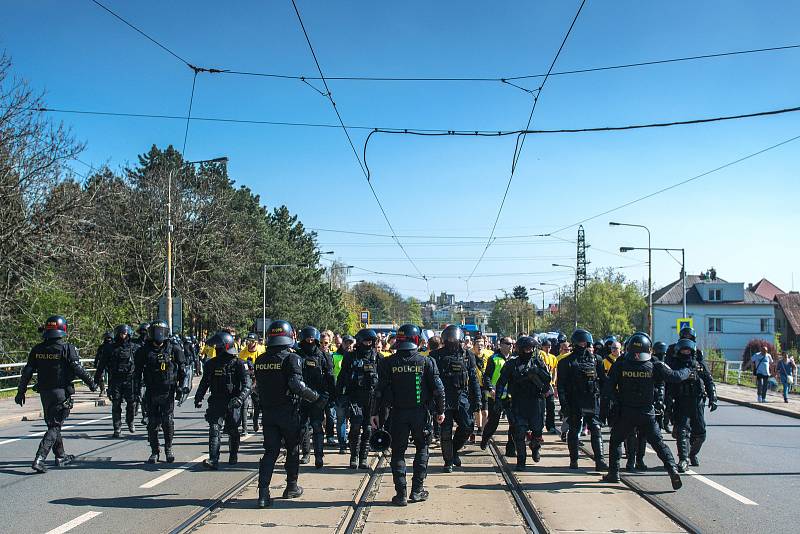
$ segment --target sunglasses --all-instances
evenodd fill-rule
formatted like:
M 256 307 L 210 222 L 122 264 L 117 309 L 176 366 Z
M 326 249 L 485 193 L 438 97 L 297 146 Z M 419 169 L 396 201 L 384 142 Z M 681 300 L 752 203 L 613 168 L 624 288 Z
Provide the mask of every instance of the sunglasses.
M 500 344 L 503 345 L 511 345 L 514 343 L 501 341 Z

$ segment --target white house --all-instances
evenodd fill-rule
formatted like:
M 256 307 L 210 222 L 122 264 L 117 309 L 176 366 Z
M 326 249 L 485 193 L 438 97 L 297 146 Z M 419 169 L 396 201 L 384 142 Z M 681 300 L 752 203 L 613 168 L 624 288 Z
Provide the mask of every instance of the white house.
M 713 349 L 721 350 L 727 360 L 741 360 L 742 353 L 749 340 L 757 338 L 775 343 L 775 303 L 745 288 L 745 283 L 729 282 L 716 277 L 714 269 L 702 275 L 686 275 L 686 288 L 687 315 L 692 318 L 697 337 L 698 346 L 704 350 Z M 683 316 L 682 305 L 682 285 L 680 279 L 653 293 L 654 339 L 670 343 L 677 341 L 677 320 Z

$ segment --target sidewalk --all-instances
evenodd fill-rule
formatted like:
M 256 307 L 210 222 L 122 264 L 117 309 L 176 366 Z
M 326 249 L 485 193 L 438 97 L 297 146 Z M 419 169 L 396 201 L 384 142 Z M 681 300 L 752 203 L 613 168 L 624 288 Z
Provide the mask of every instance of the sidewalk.
M 0 399 L 0 426 L 25 420 L 37 420 L 43 418 L 41 402 L 38 393 L 29 389 L 26 395 L 26 401 L 24 406 L 17 405 L 14 401 L 14 397 L 9 397 Z M 74 404 L 72 411 L 74 413 L 96 406 L 98 401 L 101 400 L 110 403 L 105 395 L 100 396 L 99 391 L 94 393 L 88 390 L 85 386 L 76 387 L 76 392 L 73 396 Z
M 794 394 L 789 397 L 789 403 L 785 403 L 781 393 L 768 391 L 767 396 L 767 402 L 763 403 L 757 402 L 756 395 L 756 389 L 748 387 L 721 383 L 717 383 L 716 388 L 718 399 L 749 407 L 778 414 L 796 418 L 800 418 L 800 398 Z

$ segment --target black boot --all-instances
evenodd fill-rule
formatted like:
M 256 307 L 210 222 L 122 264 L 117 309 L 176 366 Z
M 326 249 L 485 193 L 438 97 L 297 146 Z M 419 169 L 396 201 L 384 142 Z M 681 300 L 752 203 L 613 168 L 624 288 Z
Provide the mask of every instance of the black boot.
M 126 424 L 130 433 L 135 433 L 136 431 L 135 423 L 132 421 Z
M 120 438 L 121 436 L 121 425 L 117 426 L 115 424 L 112 436 L 114 438 Z
M 680 470 L 680 466 L 676 467 L 674 464 L 670 464 L 665 466 L 670 478 L 671 483 L 674 490 L 679 490 L 682 486 L 682 482 L 680 477 L 678 473 Z
M 535 463 L 539 462 L 541 458 L 541 444 L 537 442 L 531 444 L 532 458 Z
M 272 506 L 273 502 L 272 498 L 270 497 L 270 493 L 269 488 L 259 487 L 258 492 L 258 508 L 267 508 Z
M 700 466 L 699 460 L 697 456 L 705 440 L 705 436 L 692 436 L 690 442 L 690 448 L 688 456 L 691 466 Z
M 220 439 L 219 435 L 210 434 L 209 439 L 209 458 L 203 461 L 203 466 L 209 469 L 216 470 L 218 469 L 220 450 Z
M 165 445 L 165 459 L 166 463 L 172 463 L 175 461 L 175 457 L 172 451 L 171 447 L 166 447 Z
M 602 477 L 602 481 L 612 483 L 618 483 L 620 482 L 620 478 L 619 473 L 617 470 L 610 470 L 607 474 Z
M 44 462 L 46 457 L 37 454 L 31 466 L 33 470 L 39 473 L 44 473 L 48 470 Z
M 591 437 L 591 443 L 595 464 L 596 471 L 608 471 L 608 466 L 604 460 L 603 447 L 603 443 L 602 438 L 599 433 Z
M 368 457 L 366 452 L 365 450 L 364 454 L 359 456 L 358 470 L 359 469 L 365 470 L 369 469 L 368 461 Z
M 457 451 L 454 451 L 453 455 L 452 462 L 455 467 L 460 467 L 462 466 L 462 462 L 460 457 Z
M 58 456 L 55 457 L 55 464 L 57 467 L 61 467 L 66 465 L 72 462 L 75 458 L 75 456 L 70 454 L 64 454 L 66 455 L 60 457 Z
M 151 455 L 149 457 L 147 461 L 147 463 L 151 464 L 155 464 L 158 461 L 160 452 L 158 449 L 156 449 L 151 451 Z
M 688 469 L 688 461 L 684 458 L 680 459 L 677 465 L 676 469 L 678 473 L 685 473 Z
M 289 482 L 283 493 L 283 498 L 287 499 L 291 499 L 299 497 L 303 494 L 303 488 L 299 486 L 296 482 Z
M 574 442 L 568 441 L 568 445 L 570 460 L 569 469 L 579 469 L 578 460 L 578 445 Z
M 229 454 L 228 465 L 236 465 L 238 462 L 238 453 L 240 445 L 240 441 L 238 436 L 230 436 L 229 439 Z
M 406 491 L 404 487 L 402 488 L 396 488 L 396 496 L 392 497 L 391 502 L 396 506 L 402 507 L 407 506 Z
M 429 496 L 429 492 L 422 487 L 418 488 L 419 489 L 412 488 L 412 490 L 408 500 L 409 502 L 413 503 L 426 501 Z
M 641 471 L 643 472 L 648 470 L 648 466 L 644 463 L 644 459 L 642 458 L 636 460 L 635 467 L 637 471 Z
M 307 451 L 302 454 L 302 455 L 299 461 L 300 464 L 308 464 L 310 460 L 310 453 L 311 452 Z

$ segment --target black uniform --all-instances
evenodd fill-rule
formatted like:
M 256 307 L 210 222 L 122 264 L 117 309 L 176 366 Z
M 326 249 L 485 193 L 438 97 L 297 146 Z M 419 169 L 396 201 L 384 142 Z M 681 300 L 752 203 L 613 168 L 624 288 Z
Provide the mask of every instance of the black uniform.
M 508 390 L 511 396 L 511 408 L 507 412 L 509 419 L 514 425 L 513 437 L 516 444 L 517 466 L 518 471 L 524 469 L 527 455 L 525 439 L 528 432 L 532 433 L 530 445 L 534 461 L 539 461 L 546 406 L 545 396 L 550 389 L 551 376 L 547 366 L 537 351 L 533 353 L 521 353 L 515 358 L 511 359 L 503 366 L 495 389 L 496 395 L 502 398 Z
M 662 389 L 658 386 L 664 382 L 678 383 L 690 376 L 687 370 L 676 371 L 669 368 L 666 364 L 649 358 L 643 362 L 628 355 L 618 359 L 611 368 L 603 390 L 603 408 L 601 417 L 610 421 L 612 427 L 609 450 L 609 475 L 618 474 L 621 451 L 620 446 L 631 433 L 639 429 L 664 464 L 673 479 L 673 486 L 681 487 L 679 478 L 676 485 L 676 468 L 673 456 L 662 439 L 655 417 L 654 404 L 660 402 L 659 396 Z
M 187 368 L 183 352 L 168 339 L 159 346 L 150 340 L 135 352 L 135 381 L 138 389 L 143 385 L 146 389 L 142 404 L 146 406 L 148 438 L 152 453 L 150 461 L 155 463 L 160 452 L 158 433 L 159 426 L 163 429 L 165 453 L 169 462 L 172 457 L 172 444 L 174 433 L 174 423 L 173 416 L 175 399 L 180 400 L 189 390 L 185 384 Z
M 347 412 L 350 423 L 349 443 L 351 455 L 350 464 L 354 468 L 357 460 L 363 469 L 367 467 L 366 461 L 372 429 L 370 419 L 372 413 L 375 390 L 378 384 L 378 360 L 377 351 L 373 348 L 366 348 L 361 345 L 357 345 L 354 351 L 346 352 L 343 356 L 341 368 L 336 385 L 337 396 Z
M 229 464 L 233 465 L 237 463 L 240 440 L 239 427 L 242 417 L 244 402 L 251 390 L 252 384 L 245 362 L 236 356 L 218 351 L 218 355 L 205 364 L 203 374 L 195 396 L 195 406 L 201 406 L 204 395 L 210 388 L 210 395 L 205 417 L 209 425 L 209 461 L 206 465 L 215 469 L 218 463 L 221 443 L 221 433 L 223 429 L 229 436 Z
M 122 340 L 117 340 L 106 346 L 100 357 L 95 374 L 95 383 L 102 378 L 104 372 L 108 372 L 109 379 L 107 391 L 108 398 L 112 401 L 112 421 L 115 438 L 120 436 L 122 424 L 122 403 L 125 402 L 126 422 L 130 431 L 134 432 L 135 400 L 138 394 L 134 386 L 135 362 L 135 353 L 138 348 L 133 342 L 126 338 Z
M 432 352 L 431 357 L 436 361 L 440 377 L 445 389 L 445 418 L 441 426 L 441 448 L 446 470 L 451 470 L 453 465 L 460 466 L 461 462 L 458 453 L 472 433 L 474 426 L 473 414 L 480 410 L 480 385 L 477 377 L 475 355 L 459 346 L 454 352 L 444 348 Z M 455 433 L 453 429 L 454 422 L 457 426 Z
M 406 470 L 405 455 L 410 435 L 415 445 L 416 451 L 413 464 L 412 493 L 422 491 L 424 481 L 426 477 L 428 460 L 428 449 L 431 431 L 430 413 L 445 414 L 445 398 L 444 387 L 440 379 L 436 363 L 433 359 L 420 355 L 415 348 L 411 350 L 399 350 L 394 354 L 379 361 L 378 367 L 379 383 L 376 392 L 374 415 L 378 415 L 386 408 L 390 408 L 391 466 L 396 492 L 400 495 L 406 495 Z
M 198 364 L 198 356 L 193 343 L 187 338 L 182 339 L 182 345 L 183 351 L 185 355 L 186 363 L 188 367 L 191 374 L 195 374 L 195 370 Z
M 286 448 L 286 460 L 287 490 L 296 489 L 299 472 L 299 444 L 301 435 L 300 400 L 312 403 L 319 400 L 319 394 L 304 384 L 302 370 L 303 360 L 288 347 L 267 347 L 267 351 L 255 360 L 255 377 L 263 414 L 263 444 L 265 452 L 259 463 L 259 492 L 266 495 L 265 501 L 269 502 L 269 487 L 282 442 Z
M 704 415 L 706 398 L 715 410 L 717 401 L 715 385 L 712 377 L 704 362 L 698 359 L 696 354 L 688 358 L 684 358 L 679 352 L 672 358 L 674 369 L 688 369 L 689 377 L 686 381 L 679 384 L 668 384 L 667 389 L 667 397 L 671 399 L 675 432 L 677 436 L 676 442 L 681 470 L 685 470 L 689 461 L 694 466 L 699 465 L 697 456 L 706 438 L 706 427 Z
M 34 372 L 37 372 L 37 383 L 34 389 L 39 393 L 47 429 L 39 445 L 34 463 L 34 469 L 41 472 L 45 471 L 43 462 L 52 448 L 56 458 L 57 465 L 67 459 L 61 435 L 61 428 L 73 405 L 72 396 L 75 391 L 72 381 L 76 378 L 82 379 L 94 392 L 96 387 L 90 376 L 80 363 L 77 348 L 61 339 L 49 339 L 33 347 L 29 354 L 26 365 L 22 369 L 17 398 L 24 396 Z
M 113 339 L 105 338 L 102 344 L 99 345 L 96 351 L 94 361 L 94 369 L 97 370 L 100 364 L 100 360 L 102 359 L 104 351 L 113 344 Z M 100 389 L 101 394 L 105 392 L 106 386 L 106 382 L 104 374 L 95 372 L 94 380 Z
M 331 360 L 325 354 L 316 344 L 308 344 L 300 342 L 300 356 L 303 360 L 302 374 L 304 382 L 313 390 L 319 393 L 325 392 L 329 401 L 335 394 L 335 382 Z M 310 443 L 313 443 L 313 447 L 316 467 L 321 467 L 323 463 L 324 449 L 324 430 L 323 425 L 326 406 L 320 406 L 315 402 L 302 401 L 301 406 L 301 413 L 305 436 L 302 441 L 304 456 L 307 457 Z
M 510 410 L 510 399 L 505 391 L 503 397 L 496 395 L 495 386 L 499 379 L 500 373 L 507 361 L 501 352 L 496 351 L 487 361 L 483 376 L 483 386 L 486 393 L 495 392 L 494 397 L 489 396 L 487 400 L 488 418 L 483 430 L 480 445 L 481 450 L 485 450 L 489 441 L 496 431 L 504 410 L 507 414 Z M 509 457 L 516 457 L 516 449 L 514 441 L 513 422 L 509 421 L 505 455 Z M 509 354 L 509 361 L 514 358 Z
M 599 399 L 605 375 L 602 359 L 583 348 L 576 346 L 571 354 L 561 360 L 557 366 L 559 400 L 563 411 L 568 417 L 569 430 L 567 440 L 570 456 L 570 467 L 577 467 L 579 440 L 579 435 L 585 421 L 591 434 L 591 443 L 595 462 L 597 469 L 604 469 L 603 448 L 599 417 Z
M 664 419 L 667 427 L 665 430 L 669 433 L 669 423 L 671 423 L 674 428 L 676 416 L 676 408 L 674 405 L 674 397 L 670 394 L 665 395 Z M 677 368 L 680 364 L 676 350 L 677 343 L 673 343 L 668 346 L 666 353 L 663 358 L 663 360 L 670 368 Z M 704 356 L 701 349 L 696 349 L 695 354 L 695 359 L 700 362 L 704 361 Z M 673 431 L 673 436 L 677 438 L 677 431 Z

